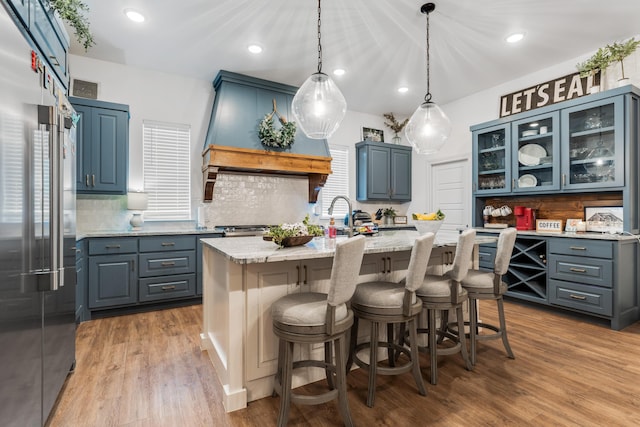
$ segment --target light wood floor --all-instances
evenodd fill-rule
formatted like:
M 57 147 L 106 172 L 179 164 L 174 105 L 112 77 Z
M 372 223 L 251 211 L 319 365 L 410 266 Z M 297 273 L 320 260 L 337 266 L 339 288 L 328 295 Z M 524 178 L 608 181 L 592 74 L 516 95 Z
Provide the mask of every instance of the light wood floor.
M 365 372 L 358 370 L 349 373 L 348 380 L 350 405 L 356 424 L 363 426 L 459 426 L 509 425 L 518 426 L 640 426 L 640 322 L 620 331 L 613 331 L 604 326 L 515 303 L 506 302 L 506 314 L 515 360 L 507 359 L 499 341 L 479 343 L 478 364 L 473 372 L 465 371 L 459 356 L 441 357 L 439 364 L 439 385 L 428 385 L 429 363 L 425 354 L 420 358 L 428 394 L 425 398 L 418 394 L 410 374 L 394 377 L 379 377 L 375 408 L 365 406 L 367 378 Z M 266 398 L 249 404 L 247 409 L 226 414 L 221 404 L 220 385 L 206 354 L 199 350 L 201 305 L 96 320 L 80 324 L 77 335 L 77 368 L 69 378 L 49 427 L 100 426 L 154 427 L 199 426 L 267 426 L 276 424 L 279 398 Z M 289 426 L 309 426 L 341 425 L 336 403 L 331 402 L 317 407 L 292 406 Z M 493 307 L 483 302 L 480 309 L 484 320 L 494 320 Z

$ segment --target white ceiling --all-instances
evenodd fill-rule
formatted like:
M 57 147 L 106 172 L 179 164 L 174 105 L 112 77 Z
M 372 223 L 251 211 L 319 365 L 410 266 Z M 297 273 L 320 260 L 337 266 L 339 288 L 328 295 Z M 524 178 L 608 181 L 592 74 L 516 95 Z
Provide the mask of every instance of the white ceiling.
M 97 44 L 87 52 L 76 42 L 72 42 L 71 53 L 94 58 L 212 81 L 219 70 L 223 69 L 265 79 L 298 86 L 317 69 L 317 1 L 309 0 L 84 0 L 90 10 L 87 16 Z M 431 91 L 434 101 L 443 104 L 498 84 L 593 51 L 613 41 L 620 41 L 640 33 L 640 0 L 440 0 L 430 17 Z M 426 93 L 426 17 L 419 12 L 422 0 L 323 0 L 322 5 L 323 71 L 329 74 L 337 67 L 346 69 L 346 75 L 333 78 L 345 96 L 349 109 L 379 115 L 393 110 L 398 116 L 410 115 Z M 142 25 L 131 22 L 122 14 L 125 8 L 134 8 L 144 13 L 147 19 Z M 507 45 L 503 38 L 515 31 L 526 31 L 526 38 L 519 45 Z M 248 53 L 246 46 L 252 43 L 260 44 L 265 50 L 258 56 Z M 409 86 L 409 92 L 400 95 L 396 90 L 400 86 Z

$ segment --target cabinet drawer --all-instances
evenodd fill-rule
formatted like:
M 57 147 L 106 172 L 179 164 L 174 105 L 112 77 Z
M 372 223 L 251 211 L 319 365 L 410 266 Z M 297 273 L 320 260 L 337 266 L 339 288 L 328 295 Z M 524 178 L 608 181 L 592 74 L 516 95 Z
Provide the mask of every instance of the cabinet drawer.
M 156 236 L 150 237 L 140 238 L 139 244 L 140 252 L 158 252 L 169 251 L 192 250 L 196 250 L 196 242 L 194 236 Z
M 549 283 L 548 297 L 551 304 L 559 305 L 605 316 L 611 316 L 613 311 L 613 307 L 612 299 L 613 291 L 609 289 L 555 280 L 551 279 Z
M 175 252 L 151 253 L 139 254 L 139 260 L 140 266 L 139 273 L 139 277 L 145 277 L 165 275 L 195 273 L 196 269 L 196 260 L 195 251 L 177 251 Z
M 122 253 L 136 253 L 138 249 L 138 238 L 101 238 L 99 239 L 93 239 L 89 240 L 89 255 L 121 254 Z
M 581 257 L 551 255 L 549 258 L 549 270 L 550 278 L 612 288 L 613 280 L 612 261 L 604 259 Z
M 479 266 L 481 269 L 485 269 L 493 271 L 495 262 L 496 251 L 496 247 L 493 247 L 485 245 L 480 245 L 478 255 L 479 253 Z
M 613 242 L 582 239 L 571 239 L 559 238 L 557 239 L 550 239 L 549 246 L 549 252 L 564 255 L 571 255 L 602 258 L 609 259 L 613 257 Z
M 195 274 L 188 274 L 184 275 L 178 275 L 167 277 L 148 278 L 139 280 L 139 301 L 143 302 L 194 296 L 196 287 Z

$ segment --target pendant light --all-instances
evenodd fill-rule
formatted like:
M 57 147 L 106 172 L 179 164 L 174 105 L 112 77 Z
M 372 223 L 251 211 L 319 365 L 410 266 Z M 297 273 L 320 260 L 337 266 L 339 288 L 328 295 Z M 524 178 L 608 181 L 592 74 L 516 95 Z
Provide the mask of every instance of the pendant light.
M 423 14 L 426 14 L 426 62 L 427 92 L 422 103 L 412 115 L 405 129 L 405 133 L 409 142 L 414 148 L 418 154 L 432 154 L 440 150 L 449 136 L 451 129 L 451 125 L 449 119 L 439 106 L 431 101 L 432 96 L 430 92 L 429 21 L 429 14 L 435 10 L 435 3 L 426 3 L 420 9 Z
M 308 138 L 315 139 L 324 139 L 330 137 L 338 128 L 346 113 L 346 100 L 338 88 L 329 76 L 322 72 L 321 20 L 321 1 L 318 0 L 317 36 L 318 40 L 318 61 L 317 72 L 313 74 L 304 82 L 295 95 L 292 102 L 292 109 L 298 125 Z

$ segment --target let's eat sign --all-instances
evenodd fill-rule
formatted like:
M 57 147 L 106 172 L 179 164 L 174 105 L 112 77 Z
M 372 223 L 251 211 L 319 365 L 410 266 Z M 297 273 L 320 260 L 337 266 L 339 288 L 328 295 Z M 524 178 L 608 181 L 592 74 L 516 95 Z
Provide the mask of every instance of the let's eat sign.
M 523 112 L 588 95 L 591 88 L 592 87 L 600 84 L 600 72 L 595 75 L 581 78 L 579 73 L 575 73 L 512 93 L 501 97 L 500 102 L 500 117 L 504 117 Z

